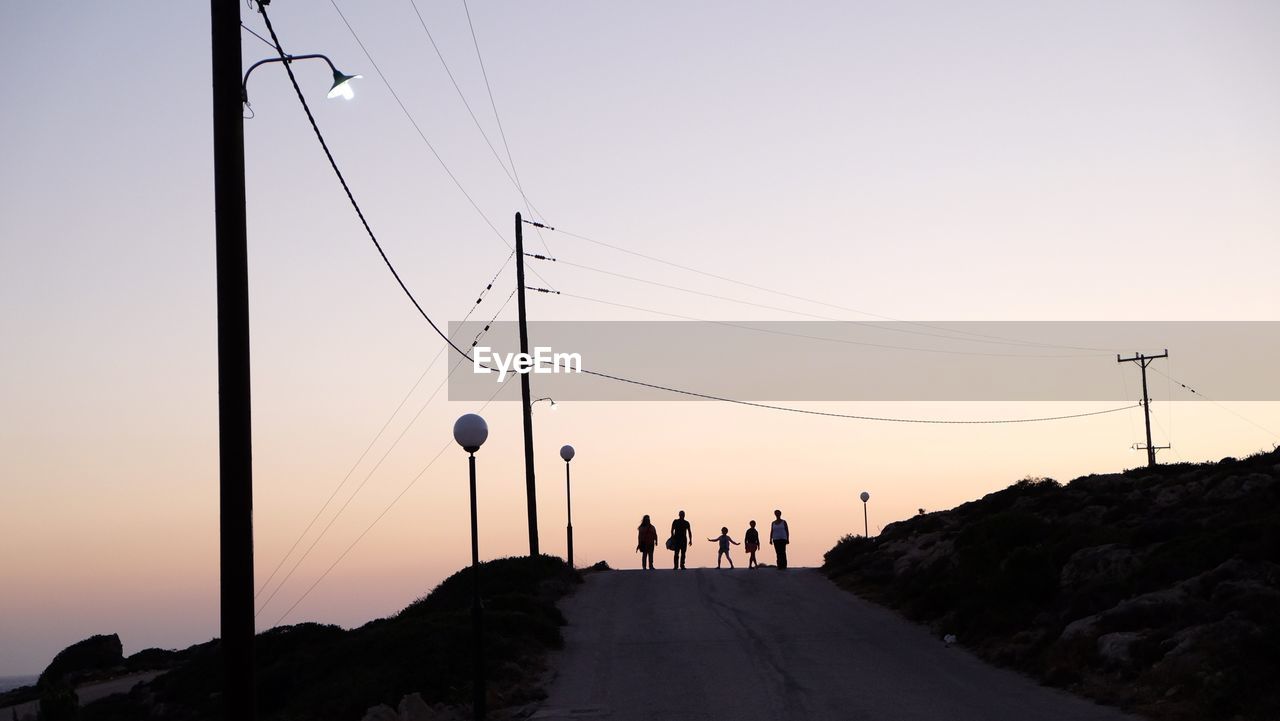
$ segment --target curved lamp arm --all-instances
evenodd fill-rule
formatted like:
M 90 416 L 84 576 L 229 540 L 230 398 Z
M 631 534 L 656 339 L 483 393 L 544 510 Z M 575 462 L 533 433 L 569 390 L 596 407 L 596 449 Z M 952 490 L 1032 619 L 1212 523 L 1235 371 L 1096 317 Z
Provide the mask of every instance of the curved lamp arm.
M 276 62 L 290 63 L 296 60 L 315 59 L 324 60 L 329 66 L 332 72 L 334 81 L 327 96 L 331 98 L 341 96 L 349 100 L 352 96 L 351 88 L 348 84 L 350 80 L 362 78 L 362 75 L 347 75 L 338 70 L 331 60 L 323 54 L 306 54 L 302 55 L 289 55 L 264 59 L 254 63 L 246 71 L 242 83 L 242 101 L 248 105 L 247 84 L 249 77 L 253 70 L 264 64 Z

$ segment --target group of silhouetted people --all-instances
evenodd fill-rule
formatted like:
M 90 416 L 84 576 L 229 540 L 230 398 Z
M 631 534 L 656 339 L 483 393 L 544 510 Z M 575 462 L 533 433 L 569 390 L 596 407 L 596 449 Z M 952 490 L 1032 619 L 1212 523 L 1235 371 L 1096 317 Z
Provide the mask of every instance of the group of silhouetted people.
M 731 538 L 727 527 L 722 527 L 720 535 L 706 540 L 718 544 L 717 568 L 721 568 L 722 561 L 727 561 L 730 568 L 735 568 L 730 552 L 731 545 L 743 545 L 748 557 L 748 568 L 757 568 L 756 552 L 760 549 L 760 539 L 755 520 L 751 520 L 742 544 Z M 671 532 L 665 547 L 673 553 L 673 569 L 685 569 L 687 550 L 694 540 L 690 523 L 685 517 L 685 513 L 682 509 L 671 523 Z M 652 570 L 654 566 L 654 553 L 659 538 L 656 527 L 651 522 L 649 515 L 644 515 L 639 526 L 637 550 L 642 556 L 642 569 Z M 789 542 L 789 527 L 780 510 L 774 510 L 775 519 L 771 524 L 769 540 L 775 551 L 778 569 L 787 569 L 786 549 Z

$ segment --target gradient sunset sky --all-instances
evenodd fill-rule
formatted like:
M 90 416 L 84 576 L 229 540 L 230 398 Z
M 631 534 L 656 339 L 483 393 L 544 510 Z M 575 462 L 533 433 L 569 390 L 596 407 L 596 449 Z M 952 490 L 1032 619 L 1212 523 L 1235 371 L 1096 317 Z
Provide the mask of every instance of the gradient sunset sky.
M 549 224 L 621 247 L 806 298 L 911 320 L 1275 320 L 1280 303 L 1280 3 L 1258 2 L 688 3 L 472 2 L 470 10 L 504 131 L 527 195 Z M 0 9 L 0 66 L 5 72 L 0 204 L 0 675 L 38 673 L 63 646 L 95 633 L 120 633 L 126 652 L 202 642 L 218 634 L 216 361 L 209 13 L 206 3 L 8 3 Z M 446 376 L 440 343 L 396 287 L 347 203 L 278 64 L 256 70 L 248 87 L 255 117 L 245 123 L 253 353 L 257 579 L 262 584 L 352 467 L 356 469 L 298 550 L 351 501 L 259 616 L 259 628 L 307 620 L 352 625 L 397 611 L 469 561 L 465 457 L 449 437 L 454 418 L 481 405 L 427 398 Z M 663 528 L 683 508 L 701 538 L 785 511 L 793 532 L 792 564 L 813 566 L 842 534 L 862 530 L 861 490 L 871 492 L 871 531 L 924 509 L 943 510 L 1031 475 L 1067 479 L 1141 464 L 1139 411 L 1048 424 L 978 427 L 883 425 L 696 402 L 538 404 L 534 411 L 542 550 L 564 554 L 563 443 L 573 443 L 576 560 L 635 567 L 634 527 L 646 512 Z M 459 321 L 510 253 L 513 213 L 525 206 L 459 98 L 410 1 L 276 2 L 269 9 L 287 52 L 324 52 L 356 80 L 354 101 L 323 99 L 331 78 L 321 62 L 294 65 L 317 119 L 384 248 L 433 318 Z M 530 264 L 565 296 L 531 295 L 529 316 L 541 320 L 661 320 L 623 305 L 716 320 L 794 320 L 819 312 L 857 321 L 868 317 L 700 276 L 558 233 L 525 236 L 531 249 L 583 265 L 786 310 L 768 310 L 551 263 Z M 1205 460 L 1269 449 L 1280 439 L 1280 403 L 1201 403 L 1154 375 L 1152 394 L 1162 461 Z M 481 554 L 487 558 L 527 552 L 518 390 L 512 383 L 485 411 L 491 438 L 479 455 Z M 499 156 L 507 160 L 461 1 L 415 5 Z M 1109 403 L 801 403 L 802 407 L 850 413 L 963 419 L 1071 414 Z M 515 286 L 508 265 L 475 314 L 490 318 Z M 1215 378 L 1180 378 L 1175 347 L 1156 367 L 1212 396 Z M 1115 383 L 1137 398 L 1136 368 L 1116 366 Z M 245 33 L 245 66 L 273 50 Z M 714 544 L 699 543 L 690 562 L 711 564 Z M 261 18 L 240 4 L 246 25 L 265 35 Z M 421 136 L 480 208 L 473 208 Z M 389 416 L 388 432 L 355 464 Z

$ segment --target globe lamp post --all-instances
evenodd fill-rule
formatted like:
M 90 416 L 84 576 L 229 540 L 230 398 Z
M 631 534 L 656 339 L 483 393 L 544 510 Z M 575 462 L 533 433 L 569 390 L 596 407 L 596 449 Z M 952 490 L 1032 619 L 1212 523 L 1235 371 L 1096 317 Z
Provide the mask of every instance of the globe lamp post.
M 471 572 L 473 592 L 472 615 L 473 637 L 473 718 L 479 720 L 485 719 L 485 692 L 483 637 L 483 625 L 479 573 L 478 530 L 476 492 L 476 467 L 475 454 L 487 439 L 488 433 L 487 423 L 480 415 L 466 414 L 457 419 L 453 428 L 454 440 L 468 453 L 470 492 L 471 546 L 472 556 Z
M 566 475 L 567 522 L 567 561 L 571 569 L 574 565 L 573 550 L 573 530 L 571 520 L 571 492 L 570 469 L 570 461 L 575 457 L 575 449 L 570 445 L 564 445 L 560 450 L 560 456 L 565 461 Z

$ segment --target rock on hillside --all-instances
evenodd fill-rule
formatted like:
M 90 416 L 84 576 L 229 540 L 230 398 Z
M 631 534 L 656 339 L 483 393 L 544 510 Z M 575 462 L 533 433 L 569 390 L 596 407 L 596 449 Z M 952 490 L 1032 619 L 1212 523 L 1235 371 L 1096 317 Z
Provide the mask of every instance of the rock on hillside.
M 464 569 L 441 582 L 435 589 L 394 615 L 350 629 L 310 622 L 278 627 L 257 634 L 255 645 L 258 716 L 263 721 L 354 721 L 371 712 L 377 718 L 444 719 L 469 701 L 473 650 L 471 630 L 472 569 Z M 540 686 L 547 651 L 562 645 L 561 626 L 566 622 L 555 603 L 581 580 L 579 573 L 559 558 L 545 556 L 496 559 L 482 563 L 479 581 L 485 610 L 485 656 L 488 700 L 494 719 L 507 710 L 521 708 L 545 696 Z M 78 721 L 211 721 L 222 718 L 221 644 L 216 640 L 175 653 L 153 650 L 139 653 L 136 664 L 166 664 L 168 672 L 123 694 L 84 705 L 78 712 Z
M 87 676 L 112 670 L 124 664 L 122 644 L 117 634 L 96 635 L 71 645 L 57 654 L 49 665 L 39 677 L 38 687 L 46 687 L 67 683 L 72 683 Z
M 824 570 L 841 585 L 950 635 L 990 660 L 1035 674 L 1045 681 L 1161 719 L 1280 719 L 1280 592 L 1280 451 L 1200 465 L 1180 464 L 1079 478 L 1064 486 L 1047 479 L 1030 479 L 951 510 L 921 515 L 889 526 L 877 539 L 846 537 L 826 554 Z

